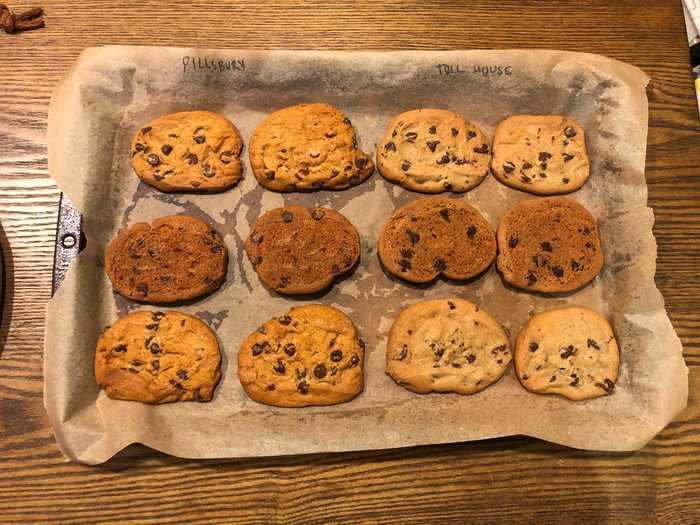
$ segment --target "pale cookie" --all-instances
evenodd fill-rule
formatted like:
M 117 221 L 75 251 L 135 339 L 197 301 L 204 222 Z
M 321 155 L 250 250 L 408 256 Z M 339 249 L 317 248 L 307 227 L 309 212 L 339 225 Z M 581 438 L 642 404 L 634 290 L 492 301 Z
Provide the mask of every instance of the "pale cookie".
M 418 302 L 401 311 L 390 331 L 386 352 L 387 372 L 399 385 L 417 393 L 442 392 L 453 392 L 468 394 L 479 392 L 495 382 L 503 375 L 511 360 L 511 353 L 508 338 L 498 322 L 477 306 L 465 300 L 454 298 Z
M 456 280 L 466 280 L 479 274 L 490 266 L 496 255 L 496 244 L 495 235 L 490 225 L 478 211 L 463 200 L 439 196 L 418 199 L 395 211 L 383 227 L 378 240 L 378 255 L 385 268 L 394 275 L 411 282 L 420 283 L 430 282 L 440 275 Z
M 211 401 L 215 387 L 220 379 L 220 353 L 216 337 L 206 324 L 195 317 L 175 311 L 163 312 L 140 311 L 125 316 L 104 331 L 97 342 L 95 358 L 95 377 L 98 384 L 110 398 L 156 404 L 178 401 Z
M 363 389 L 364 342 L 360 339 L 352 322 L 344 313 L 332 307 L 316 304 L 293 308 L 284 316 L 267 321 L 242 342 L 238 356 L 238 377 L 247 394 L 254 400 L 271 405 L 285 407 L 300 407 L 312 405 L 331 405 L 346 402 L 357 396 Z
M 242 177 L 242 166 L 239 158 L 242 148 L 242 140 L 236 127 L 223 115 L 206 111 L 191 111 L 171 114 L 157 118 L 140 129 L 132 141 L 131 153 L 133 169 L 142 181 L 165 192 L 192 191 L 214 192 L 233 187 Z
M 245 250 L 261 281 L 267 286 L 280 293 L 289 294 L 305 294 L 320 291 L 330 286 L 334 280 L 349 272 L 359 260 L 361 248 L 359 235 L 354 227 L 343 215 L 329 208 L 306 208 L 297 204 L 269 211 L 256 220 L 245 243 Z
M 261 185 L 271 190 L 283 192 L 326 189 L 333 190 L 345 189 L 360 184 L 374 172 L 374 165 L 369 156 L 357 148 L 356 134 L 351 122 L 335 107 L 322 103 L 291 106 L 272 113 L 257 127 L 250 140 L 249 156 L 254 175 Z
M 497 231 L 498 249 L 497 267 L 507 282 L 518 288 L 543 292 L 568 292 L 579 288 L 590 282 L 601 270 L 604 260 L 596 221 L 585 208 L 573 200 L 559 197 L 526 200 L 510 208 L 501 220 Z
M 389 124 L 384 136 L 377 146 L 377 167 L 383 177 L 410 190 L 426 193 L 440 193 L 446 191 L 465 192 L 476 186 L 487 176 L 491 157 L 489 145 L 483 133 L 474 125 L 455 113 L 440 109 L 418 109 L 399 114 Z
M 584 131 L 580 124 L 570 117 L 557 115 L 515 115 L 507 118 L 499 123 L 494 134 L 493 148 L 492 171 L 497 179 L 508 186 L 535 194 L 550 195 L 569 193 L 580 188 L 589 179 L 589 161 L 586 150 Z
M 529 391 L 540 394 L 557 394 L 572 400 L 583 400 L 612 394 L 618 377 L 619 361 L 619 349 L 612 330 L 608 322 L 596 312 L 580 306 L 567 306 L 546 311 L 532 316 L 517 337 L 514 353 L 514 362 L 517 376 L 524 387 Z

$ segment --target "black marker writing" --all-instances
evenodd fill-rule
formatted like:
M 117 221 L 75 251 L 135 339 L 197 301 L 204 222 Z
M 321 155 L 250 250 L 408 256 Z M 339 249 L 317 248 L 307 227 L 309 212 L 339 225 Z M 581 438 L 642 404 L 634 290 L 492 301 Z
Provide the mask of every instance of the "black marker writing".
M 435 66 L 438 69 L 439 75 L 444 76 L 459 74 L 466 74 L 470 73 L 485 76 L 509 76 L 513 74 L 513 68 L 509 65 L 475 65 L 470 68 L 463 69 L 459 65 L 443 64 L 439 64 Z
M 188 72 L 194 72 L 204 70 L 209 70 L 221 72 L 230 71 L 245 71 L 245 61 L 236 59 L 228 60 L 223 60 L 190 56 L 186 56 L 182 58 L 183 74 Z

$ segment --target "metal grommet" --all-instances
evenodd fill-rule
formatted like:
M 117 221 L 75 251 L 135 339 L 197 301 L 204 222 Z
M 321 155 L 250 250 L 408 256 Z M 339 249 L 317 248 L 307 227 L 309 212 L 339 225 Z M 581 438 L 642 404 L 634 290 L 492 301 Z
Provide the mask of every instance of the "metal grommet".
M 62 246 L 67 249 L 74 248 L 76 245 L 77 241 L 75 235 L 74 235 L 70 233 L 66 234 L 62 237 L 61 242 Z

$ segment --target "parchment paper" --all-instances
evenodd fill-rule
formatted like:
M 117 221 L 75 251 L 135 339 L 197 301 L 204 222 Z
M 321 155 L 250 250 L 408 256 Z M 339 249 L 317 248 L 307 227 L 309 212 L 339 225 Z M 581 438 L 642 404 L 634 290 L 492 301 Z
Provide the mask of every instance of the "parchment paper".
M 89 242 L 48 307 L 45 348 L 45 405 L 61 449 L 71 460 L 100 464 L 133 441 L 174 455 L 193 458 L 258 456 L 387 448 L 523 434 L 582 449 L 619 451 L 639 449 L 684 408 L 687 401 L 687 372 L 679 343 L 654 282 L 656 248 L 644 174 L 647 123 L 646 76 L 637 68 L 599 56 L 567 52 L 526 50 L 426 52 L 264 52 L 133 47 L 109 47 L 86 50 L 54 93 L 49 115 L 49 155 L 51 176 L 82 212 Z M 253 176 L 244 150 L 245 180 L 235 189 L 214 195 L 167 195 L 140 183 L 131 168 L 129 142 L 137 129 L 152 118 L 175 111 L 206 109 L 224 113 L 238 126 L 247 145 L 255 126 L 270 112 L 291 104 L 324 100 L 342 109 L 358 130 L 360 147 L 371 154 L 391 116 L 418 107 L 438 107 L 457 111 L 480 126 L 490 139 L 499 120 L 515 113 L 565 113 L 578 119 L 586 130 L 592 173 L 589 183 L 571 196 L 586 206 L 599 221 L 606 262 L 600 277 L 577 293 L 549 297 L 508 289 L 494 268 L 480 279 L 463 285 L 440 280 L 430 286 L 412 286 L 383 274 L 374 249 L 379 229 L 394 209 L 422 196 L 385 182 L 377 172 L 361 186 L 346 191 L 280 194 L 262 189 Z M 216 331 L 223 350 L 223 378 L 212 403 L 184 403 L 156 406 L 108 399 L 95 385 L 93 367 L 95 342 L 104 327 L 129 312 L 146 307 L 114 295 L 102 267 L 104 248 L 120 227 L 172 213 L 186 213 L 211 221 L 224 236 L 231 253 L 228 279 L 219 292 L 176 309 L 203 317 Z M 421 299 L 454 295 L 479 303 L 515 335 L 532 313 L 573 302 L 590 307 L 610 318 L 621 347 L 621 371 L 614 395 L 584 402 L 528 393 L 518 384 L 511 367 L 501 381 L 477 395 L 435 394 L 417 395 L 398 386 L 384 374 L 385 346 L 389 326 L 402 307 Z M 242 339 L 264 321 L 304 302 L 322 302 L 340 308 L 354 320 L 367 344 L 365 392 L 351 402 L 331 407 L 290 409 L 268 407 L 247 398 L 236 377 L 236 354 Z M 255 219 L 266 210 L 291 203 L 332 207 L 348 217 L 361 234 L 363 250 L 358 270 L 324 295 L 297 299 L 279 296 L 262 287 L 241 245 Z M 482 211 L 494 228 L 508 206 L 530 196 L 503 186 L 491 177 L 462 197 Z

